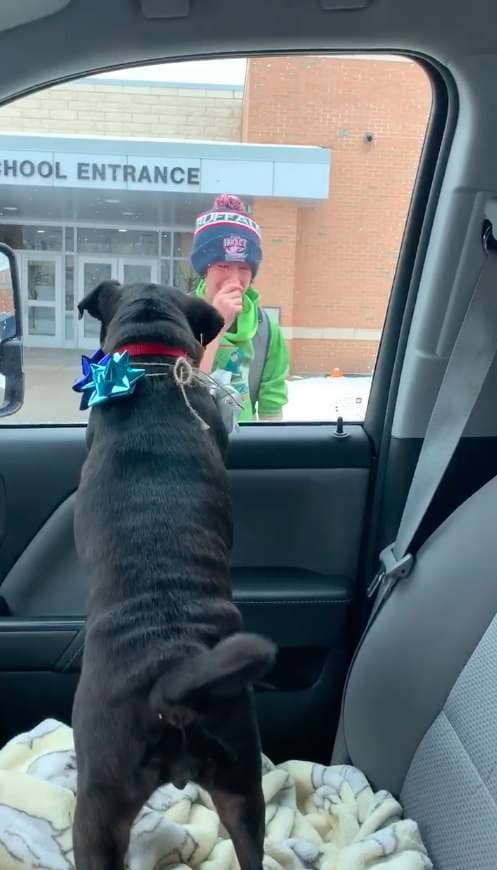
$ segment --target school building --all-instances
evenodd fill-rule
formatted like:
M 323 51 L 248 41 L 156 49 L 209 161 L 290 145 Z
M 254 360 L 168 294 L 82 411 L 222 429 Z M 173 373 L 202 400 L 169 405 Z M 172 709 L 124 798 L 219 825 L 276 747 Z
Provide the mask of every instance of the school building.
M 414 63 L 392 59 L 290 57 L 249 60 L 245 87 L 177 84 L 94 78 L 69 83 L 25 98 L 0 110 L 0 237 L 18 252 L 21 275 L 26 346 L 94 349 L 99 327 L 90 317 L 78 322 L 76 303 L 102 279 L 161 281 L 189 289 L 196 283 L 188 259 L 195 217 L 221 192 L 238 193 L 262 228 L 264 259 L 256 284 L 271 315 L 279 321 L 288 340 L 293 374 L 327 373 L 337 366 L 352 374 L 372 371 L 430 110 L 431 88 L 424 72 Z

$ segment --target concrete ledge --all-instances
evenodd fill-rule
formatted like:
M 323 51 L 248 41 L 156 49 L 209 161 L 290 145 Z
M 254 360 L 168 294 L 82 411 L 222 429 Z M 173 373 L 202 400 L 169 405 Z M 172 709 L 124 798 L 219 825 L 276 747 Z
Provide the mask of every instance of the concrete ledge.
M 378 341 L 381 339 L 382 331 L 377 329 L 371 329 L 348 327 L 304 327 L 300 326 L 286 327 L 282 326 L 282 331 L 284 336 L 287 340 L 298 339 L 321 340 L 369 341 Z

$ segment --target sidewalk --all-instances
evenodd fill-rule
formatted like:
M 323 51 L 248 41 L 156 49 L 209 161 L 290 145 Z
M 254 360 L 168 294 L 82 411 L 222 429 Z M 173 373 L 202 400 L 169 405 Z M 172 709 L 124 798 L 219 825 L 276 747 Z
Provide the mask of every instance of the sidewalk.
M 79 411 L 79 396 L 71 390 L 72 385 L 80 373 L 82 350 L 24 348 L 25 398 L 23 407 L 10 420 L 14 423 L 85 423 L 89 413 Z

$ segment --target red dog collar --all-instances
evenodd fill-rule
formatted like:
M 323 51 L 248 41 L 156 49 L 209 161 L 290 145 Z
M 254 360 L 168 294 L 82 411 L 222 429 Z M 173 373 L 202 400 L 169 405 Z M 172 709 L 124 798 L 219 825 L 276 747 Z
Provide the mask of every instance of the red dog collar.
M 140 343 L 130 343 L 117 348 L 115 352 L 120 353 L 127 351 L 130 357 L 143 356 L 156 356 L 177 358 L 184 357 L 188 359 L 188 353 L 179 347 L 169 346 L 161 342 L 144 342 Z

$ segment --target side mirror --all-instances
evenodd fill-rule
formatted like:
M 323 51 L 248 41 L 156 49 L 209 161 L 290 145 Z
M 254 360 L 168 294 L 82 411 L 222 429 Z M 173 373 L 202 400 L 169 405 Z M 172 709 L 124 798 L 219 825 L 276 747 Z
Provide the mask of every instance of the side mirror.
M 19 279 L 16 258 L 13 250 L 7 245 L 0 243 L 0 417 L 7 416 L 14 413 L 22 406 L 24 397 L 23 351 L 22 344 L 22 321 Z

